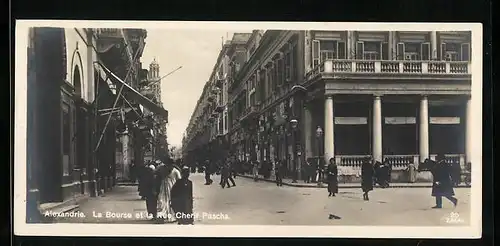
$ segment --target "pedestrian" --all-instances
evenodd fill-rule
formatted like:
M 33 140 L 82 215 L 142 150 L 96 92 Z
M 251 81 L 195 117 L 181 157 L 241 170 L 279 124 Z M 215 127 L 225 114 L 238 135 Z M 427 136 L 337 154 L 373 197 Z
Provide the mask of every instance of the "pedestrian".
M 391 178 L 392 168 L 392 164 L 387 157 L 384 161 L 383 163 L 384 169 L 383 168 L 384 178 L 385 183 L 384 184 L 384 188 L 388 188 L 390 186 Z
M 228 172 L 228 180 L 231 181 L 233 187 L 236 186 L 234 179 L 235 175 L 234 174 L 234 168 L 233 163 L 229 160 L 228 159 L 226 166 L 227 164 Z
M 453 161 L 450 165 L 451 176 L 453 183 L 453 184 L 456 188 L 461 182 L 461 171 L 460 162 L 458 161 Z
M 276 182 L 277 186 L 283 186 L 283 182 L 282 178 L 283 174 L 283 166 L 280 160 L 276 160 L 275 168 L 275 172 Z
M 305 183 L 310 183 L 310 171 L 311 165 L 309 161 L 310 160 L 306 160 L 303 167 L 302 168 L 303 178 Z
M 433 176 L 432 196 L 434 196 L 436 201 L 436 206 L 432 207 L 437 209 L 442 208 L 442 196 L 449 200 L 456 206 L 459 200 L 453 196 L 455 195 L 453 188 L 453 182 L 451 176 L 451 171 L 449 166 L 445 163 L 445 159 L 443 155 L 439 154 L 436 158 L 437 161 L 435 163 L 431 168 L 431 172 Z
M 181 172 L 181 179 L 176 182 L 173 186 L 171 192 L 171 205 L 176 214 L 177 220 L 179 225 L 185 225 L 194 224 L 193 203 L 193 190 L 192 181 L 188 179 L 190 175 L 190 170 L 188 167 L 184 167 Z
M 211 185 L 213 181 L 211 178 L 211 168 L 210 164 L 208 160 L 206 160 L 205 163 L 204 167 L 205 177 L 205 185 Z
M 171 190 L 173 186 L 177 181 L 177 180 L 181 179 L 181 175 L 180 171 L 178 167 L 174 166 L 173 162 L 170 158 L 166 156 L 157 168 L 156 172 L 160 181 L 160 189 L 159 189 L 157 210 L 164 220 L 165 221 L 171 223 L 176 221 L 175 213 L 170 205 L 171 201 Z
M 338 169 L 334 158 L 330 158 L 329 162 L 330 162 L 329 166 L 327 168 L 327 177 L 328 187 L 329 197 L 331 196 L 335 196 L 336 193 L 338 193 Z
M 255 160 L 251 162 L 253 163 L 253 166 L 252 170 L 254 181 L 257 182 L 258 180 L 258 175 L 259 163 Z
M 372 161 L 369 159 L 367 159 L 363 162 L 361 172 L 362 180 L 361 184 L 363 193 L 363 198 L 365 201 L 369 201 L 369 197 L 368 193 L 372 190 L 373 190 L 373 177 L 374 171 Z
M 159 192 L 157 179 L 155 175 L 155 167 L 151 162 L 150 165 L 146 167 L 143 171 L 142 184 L 141 190 L 142 194 L 145 198 L 148 217 L 153 220 L 157 220 L 157 210 L 158 190 Z
M 145 177 L 145 175 L 147 175 L 149 165 L 150 167 L 150 162 L 148 161 L 142 166 L 138 166 L 137 168 L 138 182 L 138 186 L 139 196 L 140 196 L 142 200 L 146 200 L 146 196 L 145 193 L 146 189 L 145 189 L 144 185 L 147 181 Z

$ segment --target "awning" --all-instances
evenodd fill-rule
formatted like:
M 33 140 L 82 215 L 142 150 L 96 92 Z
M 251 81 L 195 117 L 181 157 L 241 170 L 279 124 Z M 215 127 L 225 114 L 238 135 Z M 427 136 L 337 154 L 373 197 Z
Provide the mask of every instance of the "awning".
M 161 116 L 168 122 L 168 111 L 162 107 L 156 104 L 136 90 L 126 83 L 116 75 L 109 70 L 105 65 L 100 62 L 97 62 L 102 69 L 110 79 L 117 87 L 116 91 L 118 92 L 120 87 L 123 85 L 123 91 L 135 99 L 135 101 L 143 106 L 155 114 Z

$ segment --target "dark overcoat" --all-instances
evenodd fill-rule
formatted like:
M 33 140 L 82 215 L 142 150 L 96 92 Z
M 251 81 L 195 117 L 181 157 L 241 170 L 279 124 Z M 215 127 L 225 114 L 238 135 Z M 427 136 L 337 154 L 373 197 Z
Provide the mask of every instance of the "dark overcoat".
M 374 169 L 371 163 L 370 162 L 366 162 L 362 164 L 361 174 L 362 178 L 361 184 L 363 192 L 367 192 L 373 190 L 373 183 Z
M 328 192 L 334 193 L 338 193 L 338 169 L 337 165 L 331 164 L 327 167 L 327 176 L 328 188 Z
M 186 178 L 184 178 L 177 181 L 173 186 L 171 192 L 171 201 L 172 209 L 176 212 L 187 214 L 193 214 L 193 190 L 192 181 Z M 187 224 L 193 224 L 193 217 L 182 220 Z
M 433 176 L 432 196 L 451 196 L 455 195 L 453 187 L 453 182 L 451 177 L 451 173 L 449 165 L 448 165 L 442 161 L 440 162 L 442 163 L 437 163 L 431 168 L 431 172 Z

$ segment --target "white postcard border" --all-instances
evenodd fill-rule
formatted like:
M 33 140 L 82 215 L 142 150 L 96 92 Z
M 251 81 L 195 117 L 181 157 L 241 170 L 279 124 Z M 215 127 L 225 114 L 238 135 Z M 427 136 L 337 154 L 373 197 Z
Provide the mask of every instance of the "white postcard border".
M 13 196 L 14 216 L 14 234 L 19 235 L 46 236 L 106 236 L 139 237 L 147 236 L 160 237 L 318 237 L 387 238 L 480 238 L 482 229 L 482 85 L 482 42 L 482 24 L 478 23 L 372 23 L 282 22 L 229 22 L 133 21 L 80 21 L 58 20 L 16 20 L 15 62 L 14 159 L 14 192 Z M 276 226 L 261 225 L 257 226 L 218 225 L 170 226 L 148 225 L 112 224 L 27 224 L 25 219 L 26 215 L 26 151 L 27 93 L 27 59 L 28 27 L 39 27 L 44 26 L 72 28 L 147 28 L 176 29 L 205 29 L 227 30 L 280 29 L 307 30 L 387 30 L 410 31 L 472 31 L 472 37 L 472 115 L 473 128 L 472 173 L 471 177 L 474 183 L 471 188 L 471 217 L 469 226 L 434 227 L 372 226 Z

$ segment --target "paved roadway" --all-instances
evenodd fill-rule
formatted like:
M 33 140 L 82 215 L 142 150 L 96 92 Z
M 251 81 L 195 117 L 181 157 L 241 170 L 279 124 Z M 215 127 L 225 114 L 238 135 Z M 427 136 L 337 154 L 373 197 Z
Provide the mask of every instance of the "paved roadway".
M 194 196 L 195 210 L 200 216 L 195 220 L 195 224 L 258 225 L 377 225 L 396 226 L 400 225 L 413 226 L 463 226 L 468 224 L 470 220 L 470 188 L 455 189 L 459 203 L 456 208 L 444 198 L 444 209 L 430 209 L 434 204 L 434 198 L 430 196 L 430 188 L 402 188 L 376 189 L 370 193 L 370 201 L 363 201 L 360 189 L 341 188 L 337 197 L 328 197 L 326 190 L 321 188 L 279 187 L 271 183 L 262 181 L 256 182 L 250 179 L 239 177 L 235 179 L 237 187 L 223 189 L 217 184 L 220 178 L 216 175 L 214 184 L 207 186 L 203 185 L 204 180 L 202 174 L 193 174 L 191 178 L 194 184 Z M 59 218 L 59 222 L 93 223 L 97 222 L 112 223 L 151 223 L 145 219 L 124 219 L 96 218 L 92 216 L 93 212 L 138 213 L 145 211 L 145 202 L 138 198 L 137 187 L 131 186 L 116 187 L 105 197 L 93 198 L 81 205 L 80 211 L 85 214 L 86 218 Z M 459 215 L 458 223 L 447 223 L 446 220 L 452 212 Z M 223 215 L 228 217 L 209 218 L 209 214 Z

